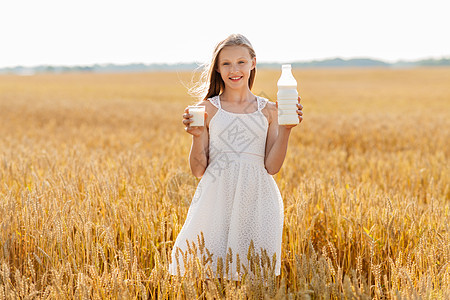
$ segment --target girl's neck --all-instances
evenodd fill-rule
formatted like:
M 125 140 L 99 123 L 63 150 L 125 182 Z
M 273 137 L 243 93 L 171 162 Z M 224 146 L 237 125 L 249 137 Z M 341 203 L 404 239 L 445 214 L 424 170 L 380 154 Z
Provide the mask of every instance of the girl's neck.
M 252 101 L 256 98 L 255 97 L 252 92 L 248 89 L 244 90 L 224 90 L 222 94 L 220 96 L 221 100 L 229 102 L 233 102 L 236 103 L 243 102 Z

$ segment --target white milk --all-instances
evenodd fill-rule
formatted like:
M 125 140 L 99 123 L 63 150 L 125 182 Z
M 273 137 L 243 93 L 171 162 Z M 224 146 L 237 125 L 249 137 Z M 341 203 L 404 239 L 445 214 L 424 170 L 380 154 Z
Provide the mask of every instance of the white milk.
M 297 83 L 295 79 L 292 74 L 291 66 L 290 64 L 282 65 L 282 73 L 277 83 L 278 89 L 277 97 L 278 107 L 278 123 L 282 125 L 298 124 L 299 120 L 298 115 L 296 111 L 298 109 L 296 105 L 298 101 Z
M 204 126 L 205 106 L 188 106 L 188 113 L 193 115 L 193 117 L 191 119 L 194 121 L 188 126 L 195 127 L 199 127 Z
M 282 115 L 289 114 L 293 114 L 298 115 L 296 111 L 298 110 L 297 103 L 293 103 L 291 104 L 286 104 L 278 105 L 278 114 Z
M 298 114 L 286 114 L 280 115 L 279 113 L 278 118 L 279 125 L 280 124 L 285 124 L 283 125 L 292 124 L 298 124 L 299 122 Z

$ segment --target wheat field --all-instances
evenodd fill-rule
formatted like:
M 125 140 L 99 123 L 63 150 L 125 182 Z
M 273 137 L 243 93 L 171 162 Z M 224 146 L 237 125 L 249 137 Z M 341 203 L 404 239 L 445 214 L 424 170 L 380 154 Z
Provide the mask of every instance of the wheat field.
M 304 108 L 304 122 L 292 130 L 287 156 L 281 171 L 274 176 L 284 199 L 285 215 L 280 276 L 275 277 L 264 257 L 253 256 L 256 275 L 245 277 L 239 283 L 208 277 L 211 270 L 202 264 L 202 257 L 191 261 L 185 277 L 168 275 L 168 264 L 173 243 L 182 226 L 198 180 L 190 173 L 188 161 L 191 138 L 181 123 L 184 108 L 196 101 L 186 94 L 193 74 L 172 72 L 128 74 L 40 74 L 32 76 L 1 75 L 0 81 L 0 299 L 213 299 L 450 299 L 450 169 L 450 68 L 382 69 L 310 69 L 294 70 Z M 277 81 L 280 71 L 258 70 L 253 92 L 275 101 Z

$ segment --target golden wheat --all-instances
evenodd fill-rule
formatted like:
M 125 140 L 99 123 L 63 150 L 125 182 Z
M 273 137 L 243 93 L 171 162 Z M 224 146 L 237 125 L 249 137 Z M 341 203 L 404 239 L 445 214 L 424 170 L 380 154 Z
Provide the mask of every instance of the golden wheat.
M 201 253 L 196 259 L 182 255 L 178 258 L 187 262 L 188 268 L 185 276 L 169 276 L 168 269 L 173 242 L 182 226 L 198 180 L 190 174 L 187 160 L 191 138 L 184 132 L 181 117 L 184 107 L 195 100 L 187 96 L 183 84 L 191 81 L 191 73 L 99 74 L 45 74 L 28 77 L 0 76 L 0 266 L 0 299 L 17 298 L 59 299 L 64 298 L 155 298 L 164 299 L 209 298 L 243 299 L 248 298 L 387 299 L 450 299 L 449 169 L 450 107 L 450 68 L 425 68 L 408 70 L 366 69 L 296 70 L 305 116 L 304 122 L 292 132 L 288 153 L 282 170 L 275 177 L 285 202 L 285 216 L 282 257 L 269 258 L 266 253 L 249 249 L 250 266 L 238 266 L 245 273 L 239 283 L 215 277 L 208 263 L 212 259 L 200 236 L 191 253 Z M 259 71 L 253 93 L 275 100 L 277 71 Z M 276 278 L 273 273 L 273 259 L 282 259 L 281 277 Z M 228 273 L 232 254 L 219 263 L 219 273 Z

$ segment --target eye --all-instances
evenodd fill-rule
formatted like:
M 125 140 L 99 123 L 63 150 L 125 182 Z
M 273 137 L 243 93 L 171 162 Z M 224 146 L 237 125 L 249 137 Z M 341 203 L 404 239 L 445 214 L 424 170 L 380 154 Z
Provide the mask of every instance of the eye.
M 244 61 L 239 61 L 239 64 L 244 64 L 246 62 Z
M 221 65 L 229 65 L 229 63 L 227 62 L 225 62 Z

